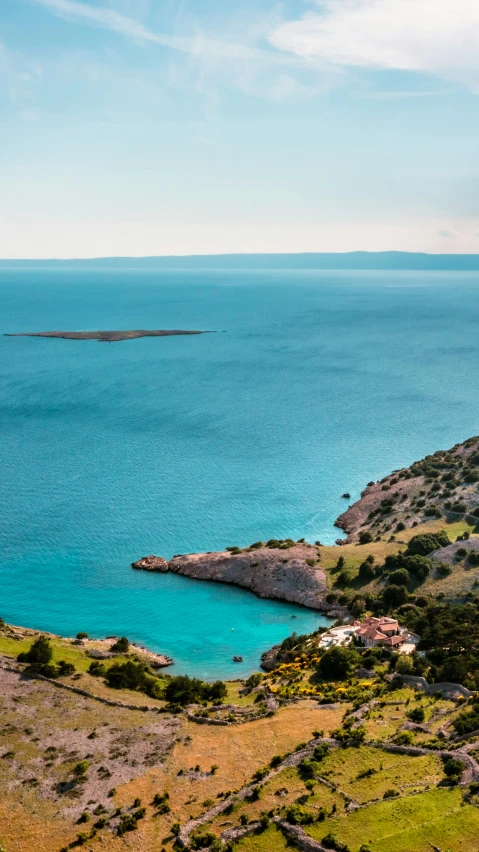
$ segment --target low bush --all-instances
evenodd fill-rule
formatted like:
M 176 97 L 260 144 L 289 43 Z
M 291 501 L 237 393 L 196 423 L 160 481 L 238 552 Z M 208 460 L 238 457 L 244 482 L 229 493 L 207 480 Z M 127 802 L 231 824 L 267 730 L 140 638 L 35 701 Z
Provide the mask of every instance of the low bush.
M 338 840 L 330 833 L 321 839 L 321 844 L 327 849 L 335 850 L 335 852 L 350 852 L 350 848 L 345 844 L 342 843 Z
M 436 533 L 427 533 L 419 534 L 413 537 L 408 544 L 407 553 L 409 555 L 420 555 L 425 556 L 437 549 L 449 545 L 450 541 L 446 532 L 443 530 Z
M 314 822 L 314 815 L 299 804 L 295 803 L 287 808 L 286 813 L 286 820 L 293 825 L 307 825 Z
M 123 636 L 116 641 L 110 648 L 110 652 L 121 654 L 127 654 L 129 650 L 129 640 Z

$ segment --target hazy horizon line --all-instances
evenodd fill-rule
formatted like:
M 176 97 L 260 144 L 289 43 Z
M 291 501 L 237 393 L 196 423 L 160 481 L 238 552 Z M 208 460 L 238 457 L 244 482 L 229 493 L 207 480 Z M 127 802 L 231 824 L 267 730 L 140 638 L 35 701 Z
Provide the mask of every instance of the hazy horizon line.
M 357 250 L 340 252 L 233 252 L 209 254 L 161 255 L 125 255 L 60 258 L 0 258 L 0 268 L 41 267 L 62 267 L 88 268 L 109 266 L 119 268 L 130 266 L 149 268 L 211 268 L 248 269 L 259 268 L 275 270 L 284 269 L 324 269 L 405 270 L 452 270 L 479 271 L 479 254 L 412 252 L 398 250 L 378 251 Z

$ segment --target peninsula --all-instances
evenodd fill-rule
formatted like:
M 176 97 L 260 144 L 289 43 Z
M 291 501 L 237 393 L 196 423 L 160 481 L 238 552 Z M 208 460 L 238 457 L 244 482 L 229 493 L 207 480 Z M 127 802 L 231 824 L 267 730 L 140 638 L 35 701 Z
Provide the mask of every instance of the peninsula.
M 326 600 L 327 587 L 326 578 L 319 564 L 318 549 L 315 545 L 287 540 L 270 540 L 266 543 L 256 542 L 245 548 L 231 547 L 222 552 L 178 555 L 168 562 L 161 557 L 148 556 L 132 564 L 132 568 L 164 573 L 171 572 L 191 578 L 233 584 L 249 589 L 260 597 L 286 601 L 322 611 L 331 609 Z
M 287 601 L 318 610 L 334 617 L 344 617 L 355 610 L 356 599 L 363 605 L 365 594 L 382 595 L 385 580 L 376 568 L 386 559 L 396 560 L 398 569 L 402 567 L 400 554 L 408 552 L 411 541 L 425 535 L 432 540 L 428 551 L 432 560 L 422 581 L 429 592 L 440 593 L 444 598 L 454 600 L 459 596 L 472 593 L 479 583 L 479 506 L 479 437 L 473 437 L 447 450 L 438 452 L 389 475 L 378 482 L 370 482 L 361 495 L 334 523 L 348 535 L 331 546 L 288 539 L 271 539 L 265 543 L 259 541 L 245 547 L 231 546 L 224 551 L 175 556 L 168 561 L 159 556 L 148 556 L 132 564 L 135 569 L 175 573 L 191 578 L 232 584 L 248 589 L 260 597 Z M 453 572 L 448 566 L 457 564 L 467 558 L 467 571 Z
M 12 333 L 7 333 L 3 336 L 16 337 L 34 337 L 53 338 L 77 340 L 96 340 L 102 342 L 115 342 L 123 340 L 137 339 L 143 337 L 162 337 L 180 335 L 196 335 L 208 333 L 214 333 L 210 331 L 194 330 L 180 330 L 176 329 L 164 330 L 146 330 L 140 329 L 138 330 L 96 331 L 55 331 Z

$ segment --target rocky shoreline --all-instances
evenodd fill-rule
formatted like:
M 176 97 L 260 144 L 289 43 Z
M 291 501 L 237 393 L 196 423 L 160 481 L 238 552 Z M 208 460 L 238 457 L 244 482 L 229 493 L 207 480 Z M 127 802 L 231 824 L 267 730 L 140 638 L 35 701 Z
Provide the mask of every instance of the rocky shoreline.
M 317 546 L 303 542 L 293 542 L 288 540 L 269 544 L 257 543 L 245 549 L 234 548 L 221 552 L 201 553 L 175 556 L 168 561 L 158 556 L 148 556 L 131 564 L 134 569 L 165 573 L 170 572 L 194 579 L 233 584 L 251 591 L 261 598 L 280 600 L 304 606 L 336 617 L 344 614 L 341 607 L 329 604 L 326 599 L 327 589 L 326 577 L 319 563 Z
M 335 544 L 342 545 L 361 541 L 361 534 L 371 536 L 370 540 L 378 536 L 385 537 L 391 532 L 396 532 L 426 523 L 432 519 L 448 516 L 452 518 L 469 517 L 470 523 L 477 523 L 477 490 L 479 479 L 479 437 L 475 436 L 445 451 L 441 450 L 402 469 L 394 471 L 377 482 L 370 482 L 362 492 L 360 498 L 346 509 L 335 521 L 335 526 L 347 534 L 347 538 L 337 540 Z
M 101 660 L 118 657 L 118 652 L 112 652 L 111 647 L 118 640 L 118 636 L 110 636 L 103 639 L 94 639 L 84 634 L 85 638 L 71 637 L 66 637 L 46 631 L 38 630 L 9 624 L 4 627 L 5 637 L 21 641 L 27 638 L 34 638 L 40 635 L 55 639 L 59 639 L 82 648 L 92 660 Z M 134 655 L 141 662 L 145 663 L 153 668 L 165 668 L 174 664 L 174 660 L 169 656 L 151 651 L 145 647 L 130 641 L 128 653 Z

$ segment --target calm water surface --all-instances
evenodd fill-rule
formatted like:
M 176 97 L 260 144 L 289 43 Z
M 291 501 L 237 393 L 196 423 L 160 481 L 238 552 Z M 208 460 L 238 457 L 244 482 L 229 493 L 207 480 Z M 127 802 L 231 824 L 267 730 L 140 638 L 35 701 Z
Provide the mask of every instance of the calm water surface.
M 339 495 L 347 490 L 356 498 L 364 484 L 441 447 L 446 447 L 479 431 L 479 276 L 475 273 L 256 272 L 50 271 L 0 271 L 1 331 L 154 328 L 213 329 L 226 332 L 202 336 L 101 343 L 0 337 L 0 572 L 0 615 L 10 621 L 71 635 L 81 629 L 96 635 L 120 632 L 174 656 L 179 670 L 214 678 L 249 672 L 257 666 L 260 652 L 292 631 L 307 632 L 322 622 L 320 616 L 297 607 L 262 600 L 235 588 L 131 571 L 130 562 L 148 553 L 172 554 L 198 550 L 212 550 L 274 536 L 335 541 L 334 519 L 345 506 Z M 246 659 L 241 669 L 230 661 L 234 653 Z

